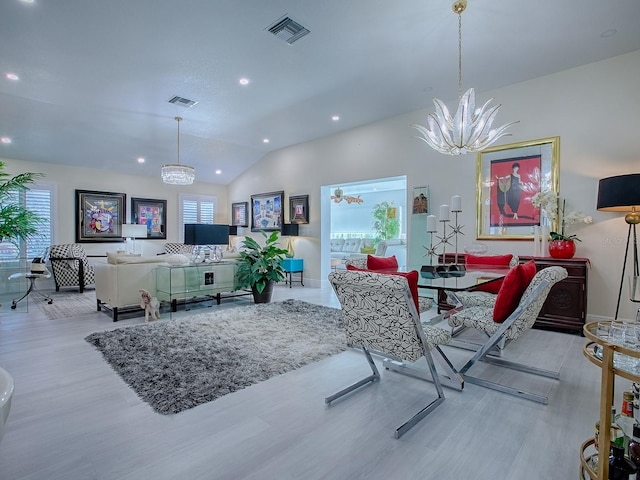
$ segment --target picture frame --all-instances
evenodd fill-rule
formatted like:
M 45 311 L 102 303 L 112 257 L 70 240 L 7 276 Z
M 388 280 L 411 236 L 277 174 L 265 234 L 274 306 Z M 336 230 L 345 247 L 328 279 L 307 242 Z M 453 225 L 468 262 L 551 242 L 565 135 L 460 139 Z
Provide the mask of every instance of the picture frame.
M 429 186 L 417 186 L 413 188 L 412 215 L 421 215 L 429 213 Z
M 560 137 L 551 137 L 541 139 L 510 144 L 488 148 L 477 154 L 476 171 L 476 211 L 477 240 L 533 240 L 534 227 L 548 220 L 541 218 L 540 209 L 532 205 L 531 200 L 536 193 L 545 190 L 551 190 L 557 193 L 559 188 L 559 159 Z M 550 224 L 550 229 L 554 230 L 555 226 Z
M 162 199 L 135 198 L 131 198 L 131 212 L 130 221 L 134 224 L 147 226 L 147 236 L 138 238 L 145 239 L 162 239 L 166 240 L 167 236 L 166 228 L 167 222 L 167 217 L 166 213 L 167 205 L 167 201 Z
M 283 213 L 284 191 L 273 192 L 251 195 L 251 232 L 266 231 L 281 231 L 283 223 Z
M 76 243 L 101 242 L 123 242 L 122 233 L 122 224 L 126 216 L 126 193 L 120 193 L 84 190 L 75 190 L 76 198 Z
M 294 224 L 309 224 L 309 195 L 299 195 L 297 196 L 289 196 L 289 223 Z
M 237 202 L 232 204 L 231 226 L 248 227 L 248 202 Z

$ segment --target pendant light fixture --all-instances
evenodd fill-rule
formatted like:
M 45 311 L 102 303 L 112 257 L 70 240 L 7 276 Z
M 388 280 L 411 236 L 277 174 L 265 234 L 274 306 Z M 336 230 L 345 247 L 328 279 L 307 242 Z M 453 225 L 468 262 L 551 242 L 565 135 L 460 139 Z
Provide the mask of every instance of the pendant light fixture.
M 183 120 L 182 117 L 174 117 L 178 124 L 177 147 L 177 164 L 166 164 L 162 166 L 161 175 L 164 183 L 175 185 L 189 185 L 193 183 L 195 178 L 195 169 L 190 166 L 180 164 L 180 122 Z
M 512 122 L 492 130 L 491 126 L 501 105 L 494 106 L 490 108 L 488 106 L 492 99 L 476 110 L 474 89 L 470 88 L 462 95 L 462 30 L 461 15 L 467 6 L 467 0 L 458 0 L 452 5 L 452 9 L 458 16 L 458 90 L 459 104 L 454 116 L 451 116 L 444 102 L 436 98 L 433 100 L 437 111 L 428 115 L 427 120 L 428 127 L 412 124 L 421 134 L 418 138 L 424 141 L 434 149 L 443 154 L 454 155 L 480 151 L 492 144 L 501 137 L 509 134 L 505 129 L 518 122 Z

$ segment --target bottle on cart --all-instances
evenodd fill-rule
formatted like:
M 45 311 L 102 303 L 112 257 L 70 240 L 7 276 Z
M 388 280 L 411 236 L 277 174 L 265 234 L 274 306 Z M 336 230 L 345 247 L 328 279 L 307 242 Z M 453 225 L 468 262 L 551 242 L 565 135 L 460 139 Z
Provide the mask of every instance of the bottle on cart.
M 608 480 L 629 480 L 631 474 L 635 474 L 636 468 L 634 464 L 624 456 L 624 448 L 615 444 L 612 448 L 612 453 L 609 459 L 609 473 Z
M 640 469 L 640 425 L 634 425 L 633 430 L 633 438 L 629 445 L 628 450 L 628 456 L 631 461 L 635 464 L 636 468 L 636 477 L 637 479 L 637 474 Z
M 620 427 L 617 422 L 616 408 L 611 406 L 611 420 L 610 435 L 611 449 L 614 446 L 618 446 L 622 447 L 624 452 L 624 432 Z
M 634 408 L 633 404 L 634 400 L 634 395 L 632 391 L 623 392 L 622 406 L 621 410 L 621 414 L 630 417 L 634 418 Z

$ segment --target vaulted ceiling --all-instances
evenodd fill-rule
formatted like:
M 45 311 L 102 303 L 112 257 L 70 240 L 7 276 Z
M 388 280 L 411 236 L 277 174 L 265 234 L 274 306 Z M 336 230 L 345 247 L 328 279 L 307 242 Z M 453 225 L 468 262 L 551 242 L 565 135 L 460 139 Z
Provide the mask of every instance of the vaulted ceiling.
M 116 170 L 134 175 L 159 175 L 161 164 L 177 162 L 177 125 L 173 117 L 181 115 L 180 160 L 195 167 L 198 181 L 227 184 L 269 152 L 431 105 L 434 96 L 453 104 L 457 96 L 457 17 L 451 10 L 451 0 L 107 0 L 3 0 L 0 17 L 0 137 L 10 138 L 12 143 L 0 143 L 0 157 Z M 471 0 L 463 17 L 463 88 L 474 87 L 480 100 L 488 100 L 482 92 L 640 49 L 640 3 L 636 0 Z M 266 29 L 286 15 L 311 31 L 290 46 Z M 167 102 L 176 95 L 199 102 L 189 109 Z M 239 84 L 241 77 L 249 80 L 248 85 Z

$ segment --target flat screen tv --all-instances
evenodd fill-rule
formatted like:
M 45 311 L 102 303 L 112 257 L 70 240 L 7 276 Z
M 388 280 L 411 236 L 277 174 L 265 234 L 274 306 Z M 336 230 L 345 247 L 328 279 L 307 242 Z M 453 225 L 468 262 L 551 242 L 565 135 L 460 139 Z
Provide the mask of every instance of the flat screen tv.
M 191 245 L 227 245 L 229 242 L 229 234 L 230 230 L 229 225 L 217 224 L 185 224 L 185 228 L 184 243 Z

